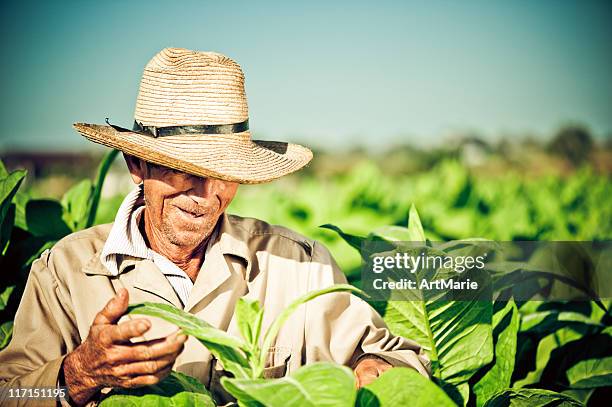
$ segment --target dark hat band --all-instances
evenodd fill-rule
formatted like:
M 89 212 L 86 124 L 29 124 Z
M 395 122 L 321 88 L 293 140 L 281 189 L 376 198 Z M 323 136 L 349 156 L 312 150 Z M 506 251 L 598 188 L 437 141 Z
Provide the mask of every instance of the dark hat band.
M 132 130 L 134 132 L 154 137 L 159 137 L 175 135 L 204 134 L 229 134 L 245 132 L 249 129 L 249 120 L 247 119 L 241 123 L 213 125 L 194 125 L 172 126 L 157 127 L 155 126 L 146 126 L 139 122 L 135 121 Z M 111 124 L 106 117 L 106 123 L 118 131 L 124 132 L 130 130 Z
M 248 119 L 242 122 L 232 124 L 210 125 L 199 125 L 169 126 L 160 127 L 152 126 L 145 126 L 141 123 L 134 121 L 133 130 L 135 132 L 147 134 L 154 137 L 160 137 L 173 135 L 204 134 L 225 134 L 240 133 L 249 130 Z

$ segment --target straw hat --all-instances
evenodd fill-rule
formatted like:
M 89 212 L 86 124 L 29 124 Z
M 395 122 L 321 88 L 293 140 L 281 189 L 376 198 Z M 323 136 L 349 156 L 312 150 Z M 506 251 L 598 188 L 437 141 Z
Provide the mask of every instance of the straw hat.
M 166 48 L 153 57 L 144 70 L 136 103 L 134 128 L 130 130 L 111 124 L 107 121 L 107 125 L 74 123 L 76 130 L 91 141 L 114 148 L 147 161 L 199 176 L 215 178 L 247 184 L 267 182 L 298 170 L 307 164 L 312 158 L 312 151 L 302 146 L 290 143 L 252 140 L 248 127 L 248 111 L 244 85 L 244 76 L 240 66 L 235 61 L 221 54 L 210 52 L 201 52 L 175 48 Z

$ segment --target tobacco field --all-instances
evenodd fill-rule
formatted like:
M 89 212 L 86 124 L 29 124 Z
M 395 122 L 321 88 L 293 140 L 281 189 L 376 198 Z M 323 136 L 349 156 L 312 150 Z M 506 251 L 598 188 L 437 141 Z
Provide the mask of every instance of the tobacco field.
M 612 398 L 612 302 L 605 298 L 600 301 L 550 301 L 534 295 L 530 301 L 516 300 L 511 295 L 503 301 L 393 301 L 372 303 L 395 334 L 414 339 L 424 347 L 433 365 L 431 382 L 410 369 L 395 368 L 361 390 L 355 390 L 352 372 L 345 367 L 322 363 L 301 368 L 288 379 L 262 379 L 260 356 L 275 332 L 260 332 L 261 304 L 239 301 L 242 338 L 233 338 L 176 309 L 161 309 L 154 304 L 132 305 L 131 312 L 165 317 L 214 351 L 234 378 L 225 378 L 222 385 L 243 405 L 298 406 L 493 406 L 604 405 Z M 290 228 L 327 245 L 352 284 L 329 289 L 359 293 L 361 283 L 359 239 L 378 234 L 393 244 L 394 240 L 420 241 L 426 248 L 429 241 L 450 241 L 477 237 L 492 240 L 609 241 L 612 236 L 612 183 L 609 174 L 601 174 L 584 165 L 569 173 L 529 177 L 509 170 L 492 177 L 474 173 L 457 159 L 449 156 L 424 171 L 390 175 L 372 161 L 363 160 L 344 172 L 320 174 L 315 172 L 260 186 L 242 186 L 228 212 L 253 217 Z M 111 152 L 102 160 L 96 177 L 75 183 L 60 199 L 36 198 L 22 185 L 28 174 L 19 170 L 10 172 L 0 165 L 0 317 L 0 349 L 11 340 L 12 320 L 32 261 L 62 237 L 95 224 L 111 222 L 123 196 L 101 198 L 104 179 L 116 153 Z M 111 394 L 101 405 L 214 405 L 214 400 L 201 384 L 176 372 L 158 386 Z M 502 273 L 530 272 L 514 268 Z

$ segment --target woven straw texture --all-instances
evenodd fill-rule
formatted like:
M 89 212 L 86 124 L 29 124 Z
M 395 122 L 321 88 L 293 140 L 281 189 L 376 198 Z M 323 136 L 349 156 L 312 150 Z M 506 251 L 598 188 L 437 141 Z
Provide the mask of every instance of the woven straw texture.
M 248 109 L 244 86 L 244 76 L 240 67 L 236 62 L 221 54 L 210 52 L 200 52 L 174 48 L 166 48 L 153 57 L 144 70 L 136 103 L 135 120 L 146 126 L 214 125 L 240 123 L 248 118 Z M 267 182 L 298 170 L 307 164 L 312 158 L 312 152 L 307 148 L 294 144 L 288 143 L 251 140 L 251 133 L 180 135 L 154 137 L 129 131 L 119 131 L 110 126 L 84 123 L 74 123 L 76 130 L 91 141 L 111 147 L 151 162 L 199 176 L 217 178 L 246 184 Z

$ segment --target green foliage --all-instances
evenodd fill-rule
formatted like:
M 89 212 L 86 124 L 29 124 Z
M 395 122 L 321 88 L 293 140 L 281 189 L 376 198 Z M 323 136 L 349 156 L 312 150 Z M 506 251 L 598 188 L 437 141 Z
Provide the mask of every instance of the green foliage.
M 483 367 L 480 371 L 475 380 L 470 380 L 473 385 L 472 389 L 475 396 L 477 405 L 481 406 L 495 394 L 510 386 L 512 373 L 514 369 L 517 343 L 517 337 L 519 326 L 519 313 L 514 301 L 510 300 L 504 306 L 494 313 L 492 322 L 494 347 L 494 360 L 489 364 Z
M 82 180 L 65 193 L 62 199 L 62 206 L 65 208 L 63 218 L 72 231 L 81 230 L 93 226 L 102 191 L 103 184 L 107 173 L 111 165 L 118 153 L 118 150 L 112 150 L 106 154 L 98 168 L 97 175 L 95 183 L 88 179 Z
M 559 406 L 568 407 L 581 406 L 581 403 L 569 396 L 563 394 L 545 390 L 537 389 L 508 389 L 499 393 L 489 400 L 484 406 L 487 407 L 538 407 Z
M 7 345 L 12 331 L 12 324 L 8 320 L 12 319 L 24 288 L 28 270 L 33 261 L 39 257 L 43 251 L 51 247 L 60 239 L 72 232 L 92 226 L 100 199 L 101 188 L 111 163 L 117 155 L 117 150 L 111 150 L 103 159 L 99 167 L 95 185 L 86 178 L 66 192 L 61 202 L 48 199 L 33 199 L 25 193 L 18 190 L 26 175 L 25 171 L 18 170 L 9 174 L 0 161 L 0 267 L 3 271 L 3 277 L 0 286 L 0 321 L 6 321 L 2 324 L 0 340 L 0 350 Z
M 263 318 L 263 310 L 258 301 L 244 298 L 240 298 L 236 306 L 236 314 L 240 332 L 245 341 L 248 352 L 253 353 L 258 345 L 259 338 L 261 334 L 261 329 Z
M 291 315 L 304 303 L 325 294 L 336 292 L 347 292 L 362 293 L 359 289 L 347 284 L 339 284 L 308 293 L 289 304 L 272 323 L 265 334 L 261 338 L 261 326 L 263 311 L 257 301 L 240 298 L 236 307 L 238 323 L 244 339 L 238 339 L 194 316 L 170 305 L 157 303 L 146 303 L 131 305 L 128 309 L 128 313 L 153 316 L 161 318 L 180 327 L 184 333 L 196 337 L 222 363 L 225 370 L 233 374 L 235 378 L 244 379 L 255 379 L 263 377 L 263 373 L 267 352 L 262 352 L 259 348 L 266 350 L 270 348 L 272 343 L 281 327 Z
M 12 321 L 8 321 L 3 323 L 0 325 L 0 349 L 3 348 L 8 345 L 12 335 L 13 326 L 13 322 Z
M 225 389 L 245 404 L 251 404 L 255 401 L 269 407 L 284 407 L 290 405 L 312 407 L 322 406 L 339 407 L 350 407 L 355 405 L 356 392 L 355 387 L 355 380 L 351 370 L 342 366 L 325 363 L 316 363 L 301 368 L 294 372 L 291 376 L 279 379 L 270 380 L 262 379 L 231 379 L 224 377 L 220 380 Z
M 355 389 L 355 379 L 351 370 L 346 367 L 328 363 L 317 363 L 302 367 L 288 377 L 277 379 L 263 379 L 262 353 L 258 345 L 263 342 L 262 349 L 267 349 L 283 324 L 299 306 L 319 296 L 334 292 L 362 292 L 349 285 L 337 285 L 309 293 L 295 300 L 276 318 L 260 340 L 262 310 L 258 302 L 242 298 L 237 304 L 236 313 L 242 339 L 228 338 L 228 334 L 209 325 L 190 314 L 165 304 L 145 303 L 130 306 L 128 313 L 159 317 L 180 327 L 183 331 L 199 339 L 234 377 L 222 377 L 221 382 L 224 388 L 237 399 L 240 405 L 251 406 L 263 405 L 268 406 L 392 406 L 405 404 L 414 405 L 429 405 L 433 402 L 442 406 L 454 406 L 453 401 L 435 384 L 411 369 L 398 368 L 386 373 L 373 383 L 359 390 Z M 106 401 L 113 402 L 115 395 Z M 237 361 L 236 354 L 241 355 Z
M 159 317 L 180 327 L 184 333 L 196 337 L 201 343 L 205 345 L 218 360 L 222 361 L 225 370 L 231 373 L 236 377 L 241 378 L 247 378 L 252 377 L 253 373 L 245 353 L 246 347 L 244 343 L 238 339 L 216 328 L 194 316 L 170 305 L 157 303 L 143 303 L 130 306 L 127 313 Z
M 547 405 L 580 405 L 578 401 L 557 391 L 579 391 L 612 387 L 611 365 L 612 351 L 608 312 L 606 306 L 598 300 L 588 304 L 589 314 L 579 306 L 573 311 L 564 303 L 544 302 L 538 307 L 527 301 L 521 314 L 514 301 L 483 301 L 481 297 L 465 298 L 461 301 L 449 301 L 439 297 L 429 298 L 426 293 L 418 292 L 416 298 L 395 299 L 375 304 L 393 333 L 416 340 L 423 346 L 432 363 L 432 373 L 437 382 L 453 401 L 460 405 Z M 412 206 L 407 229 L 395 226 L 390 234 L 388 229 L 383 229 L 383 233 L 370 233 L 366 239 L 351 235 L 332 225 L 324 227 L 337 231 L 349 245 L 360 250 L 364 241 L 386 236 L 390 246 L 408 253 L 413 249 L 400 239 L 413 239 L 421 244 L 418 249 L 426 252 L 432 249 L 427 242 L 416 209 Z M 569 277 L 531 269 L 526 264 L 502 262 L 488 266 L 496 292 L 512 293 L 512 287 L 517 281 L 532 278 L 545 278 L 551 281 L 558 280 L 593 295 L 591 290 Z M 478 239 L 465 242 L 449 242 L 435 247 L 446 256 L 453 256 L 454 250 L 463 250 L 465 246 L 491 245 Z M 547 349 L 537 360 L 536 368 L 527 366 L 524 362 L 543 339 L 552 334 L 558 341 L 546 341 Z M 425 277 L 428 271 L 417 271 L 414 275 L 417 281 Z M 574 331 L 563 340 L 558 337 L 564 329 Z M 527 384 L 548 390 L 518 388 Z M 521 382 L 515 380 L 526 372 L 528 376 Z M 591 311 L 591 304 L 596 304 L 601 311 Z M 388 250 L 385 255 L 392 255 L 396 250 Z M 438 275 L 432 274 L 427 276 L 430 281 Z M 519 360 L 519 370 L 514 369 Z
M 55 241 L 60 239 L 73 231 L 79 229 L 71 229 L 63 218 L 69 218 L 71 212 L 66 211 L 59 202 L 53 200 L 41 199 L 31 199 L 25 205 L 25 229 L 34 236 Z
M 12 201 L 18 189 L 26 175 L 26 171 L 15 171 L 9 174 L 2 163 L 0 161 L 0 247 L 0 254 L 4 255 L 10 240 L 10 233 L 13 226 L 15 215 L 15 206 Z
M 371 163 L 363 162 L 353 166 L 346 172 L 332 176 L 316 176 L 303 177 L 292 183 L 288 181 L 241 189 L 230 207 L 230 212 L 255 217 L 286 226 L 325 242 L 341 263 L 343 269 L 359 263 L 359 259 L 343 248 L 338 236 L 319 229 L 318 225 L 332 223 L 356 234 L 364 235 L 383 225 L 406 226 L 411 203 L 417 207 L 429 239 L 434 240 L 463 239 L 470 236 L 482 236 L 501 241 L 524 240 L 605 240 L 612 237 L 612 184 L 607 175 L 597 175 L 587 167 L 567 176 L 525 177 L 511 170 L 494 177 L 472 173 L 457 161 L 445 160 L 431 170 L 407 176 L 390 176 Z
M 263 337 L 263 349 L 268 349 L 272 344 L 281 327 L 293 313 L 297 310 L 299 306 L 320 296 L 325 294 L 337 292 L 350 292 L 359 293 L 365 296 L 365 293 L 353 286 L 342 284 L 337 284 L 326 288 L 308 293 L 297 299 L 284 309 L 273 322 Z M 265 362 L 265 352 L 260 355 L 259 365 L 258 368 L 263 370 Z
M 408 369 L 392 369 L 372 384 L 357 391 L 348 369 L 326 363 L 307 366 L 282 379 L 262 380 L 265 349 L 271 345 L 282 323 L 299 304 L 289 307 L 267 332 L 262 333 L 263 310 L 258 302 L 241 298 L 236 306 L 238 328 L 243 338 L 235 338 L 197 319 L 154 304 L 138 305 L 131 310 L 167 318 L 206 345 L 234 378 L 222 378 L 223 385 L 245 405 L 366 405 L 371 406 L 468 404 L 477 406 L 574 405 L 604 399 L 612 384 L 612 337 L 608 302 L 588 302 L 455 302 L 423 297 L 418 301 L 391 301 L 374 304 L 393 332 L 420 342 L 432 360 L 433 382 Z M 452 240 L 470 236 L 483 236 L 499 240 L 609 240 L 612 235 L 612 184 L 608 175 L 598 175 L 586 167 L 566 176 L 551 176 L 528 179 L 512 171 L 495 178 L 475 174 L 451 158 L 440 162 L 429 171 L 411 175 L 387 176 L 370 162 L 359 163 L 343 174 L 328 176 L 307 175 L 296 182 L 286 181 L 241 189 L 229 212 L 255 217 L 286 226 L 325 243 L 353 284 L 360 285 L 361 245 L 364 240 L 415 241 L 429 247 L 431 240 L 451 240 L 439 249 L 451 254 L 460 249 Z M 104 179 L 117 151 L 109 153 L 100 164 L 95 181 L 83 180 L 69 189 L 60 201 L 35 199 L 19 189 L 25 177 L 24 170 L 9 173 L 0 162 L 0 268 L 3 272 L 0 294 L 0 349 L 7 345 L 12 333 L 12 320 L 31 262 L 63 236 L 100 222 L 111 222 L 123 197 L 99 200 Z M 156 386 L 122 392 L 117 390 L 102 405 L 214 405 L 210 396 L 196 380 L 175 373 Z M 493 289 L 511 294 L 516 281 L 532 278 L 534 292 L 554 281 L 573 286 L 591 295 L 595 287 L 588 276 L 551 275 L 522 264 L 499 264 L 491 272 Z M 568 264 L 577 256 L 568 252 Z M 608 265 L 600 258 L 600 267 Z
M 431 406 L 442 407 L 455 406 L 455 403 L 437 386 L 433 382 L 411 369 L 403 368 L 396 368 L 385 372 L 379 379 L 359 390 L 356 406 L 360 407 L 399 406 L 403 406 L 426 407 Z
M 492 307 L 490 303 L 485 301 L 449 301 L 439 300 L 409 301 L 388 301 L 383 311 L 386 322 L 391 330 L 398 335 L 415 340 L 428 352 L 432 365 L 432 374 L 443 383 L 451 385 L 459 385 L 465 383 L 473 374 L 492 360 L 493 356 L 493 348 L 491 322 Z
M 92 197 L 93 185 L 91 181 L 87 179 L 85 179 L 75 185 L 64 194 L 61 203 L 64 209 L 63 213 L 64 213 L 63 219 L 72 231 L 83 229 L 87 224 L 89 216 L 88 211 Z
M 159 317 L 180 327 L 184 333 L 196 337 L 222 364 L 224 369 L 233 375 L 233 379 L 223 378 L 222 383 L 226 390 L 242 403 L 252 403 L 258 401 L 267 405 L 283 405 L 289 400 L 329 405 L 345 394 L 349 394 L 353 399 L 347 399 L 351 405 L 355 396 L 354 391 L 354 379 L 349 369 L 326 364 L 316 365 L 296 371 L 291 378 L 271 381 L 263 379 L 266 352 L 259 349 L 265 350 L 270 347 L 279 330 L 286 320 L 303 304 L 322 295 L 337 292 L 362 292 L 353 286 L 340 284 L 309 293 L 293 301 L 272 323 L 265 334 L 261 338 L 261 327 L 263 311 L 258 302 L 242 298 L 237 302 L 236 311 L 239 326 L 243 339 L 238 339 L 186 312 L 167 304 L 147 303 L 131 305 L 127 313 Z M 333 389 L 333 394 L 325 394 L 316 390 L 322 387 Z
M 580 389 L 584 388 L 589 389 L 609 386 L 612 381 L 612 357 L 608 356 L 608 357 L 588 359 L 582 360 L 571 367 L 566 372 L 569 383 L 572 388 Z
M 9 286 L 4 289 L 4 290 L 0 295 L 0 311 L 5 309 L 8 303 L 9 299 L 9 298 L 15 287 L 13 286 Z
M 156 385 L 133 389 L 115 389 L 100 403 L 100 407 L 164 407 L 193 406 L 212 407 L 216 406 L 211 395 L 205 387 L 200 382 L 186 375 L 176 372 L 171 372 L 169 376 Z

